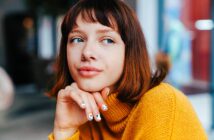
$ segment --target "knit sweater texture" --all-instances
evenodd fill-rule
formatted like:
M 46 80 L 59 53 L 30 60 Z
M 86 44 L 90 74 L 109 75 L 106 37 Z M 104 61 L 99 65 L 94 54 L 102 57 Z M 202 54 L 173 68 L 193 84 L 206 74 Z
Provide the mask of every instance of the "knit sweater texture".
M 102 121 L 98 122 L 92 121 L 93 122 L 88 122 L 80 127 L 78 131 L 72 136 L 64 140 L 119 140 L 117 139 L 126 140 L 206 140 L 208 139 L 204 130 L 191 104 L 187 98 L 183 93 L 166 83 L 161 83 L 161 84 L 151 89 L 142 96 L 139 102 L 132 106 L 121 102 L 116 98 L 116 94 L 110 94 L 106 101 L 108 107 L 108 111 L 102 113 Z M 49 134 L 49 140 L 54 140 L 53 134 Z

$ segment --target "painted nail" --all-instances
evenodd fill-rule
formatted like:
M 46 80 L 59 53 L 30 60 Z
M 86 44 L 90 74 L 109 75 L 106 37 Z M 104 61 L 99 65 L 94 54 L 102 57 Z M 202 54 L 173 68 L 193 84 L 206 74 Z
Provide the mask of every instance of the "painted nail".
M 96 118 L 99 122 L 101 119 L 101 118 L 100 114 L 98 114 L 97 113 Z
M 93 120 L 93 116 L 92 113 L 89 113 L 88 118 L 89 121 L 92 121 Z
M 108 110 L 108 109 L 107 105 L 103 104 L 102 106 L 102 110 L 104 110 L 104 111 Z
M 106 93 L 106 94 L 108 97 L 110 93 L 110 89 L 108 89 Z
M 85 108 L 86 106 L 85 102 L 83 101 L 82 100 L 81 107 L 81 108 Z

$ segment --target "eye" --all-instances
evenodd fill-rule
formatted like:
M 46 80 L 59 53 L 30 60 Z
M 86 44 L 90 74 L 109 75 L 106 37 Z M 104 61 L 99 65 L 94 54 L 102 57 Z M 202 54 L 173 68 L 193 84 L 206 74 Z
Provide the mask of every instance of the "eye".
M 113 44 L 114 42 L 112 39 L 108 38 L 104 39 L 102 42 L 105 44 Z
M 68 41 L 71 43 L 80 43 L 85 41 L 81 38 L 77 37 L 73 38 L 72 38 Z

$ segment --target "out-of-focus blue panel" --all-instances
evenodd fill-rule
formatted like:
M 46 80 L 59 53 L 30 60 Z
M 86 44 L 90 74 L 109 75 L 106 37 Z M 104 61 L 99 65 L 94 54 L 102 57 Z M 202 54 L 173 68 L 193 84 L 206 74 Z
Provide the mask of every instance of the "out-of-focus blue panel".
M 158 0 L 158 43 L 159 49 L 161 47 L 163 38 L 163 30 L 164 26 L 163 23 L 164 25 L 163 20 L 164 6 L 164 4 L 165 0 Z
M 211 40 L 211 72 L 210 76 L 211 74 L 210 89 L 212 100 L 212 129 L 214 129 L 214 29 L 212 29 Z M 211 1 L 211 9 L 212 19 L 214 22 L 214 1 Z

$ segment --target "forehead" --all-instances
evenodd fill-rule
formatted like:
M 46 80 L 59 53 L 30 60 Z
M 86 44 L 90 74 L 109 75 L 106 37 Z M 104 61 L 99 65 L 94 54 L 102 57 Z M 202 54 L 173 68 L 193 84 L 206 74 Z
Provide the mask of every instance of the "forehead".
M 86 24 L 88 23 L 89 24 L 95 23 L 100 24 L 104 26 L 108 27 L 118 32 L 118 27 L 116 21 L 113 17 L 109 15 L 107 18 L 108 19 L 99 19 L 99 17 L 96 17 L 95 13 L 94 12 L 90 14 L 91 13 L 82 12 L 80 13 L 79 13 L 75 20 L 74 24 L 72 28 L 72 31 L 75 27 L 76 28 L 83 23 Z

